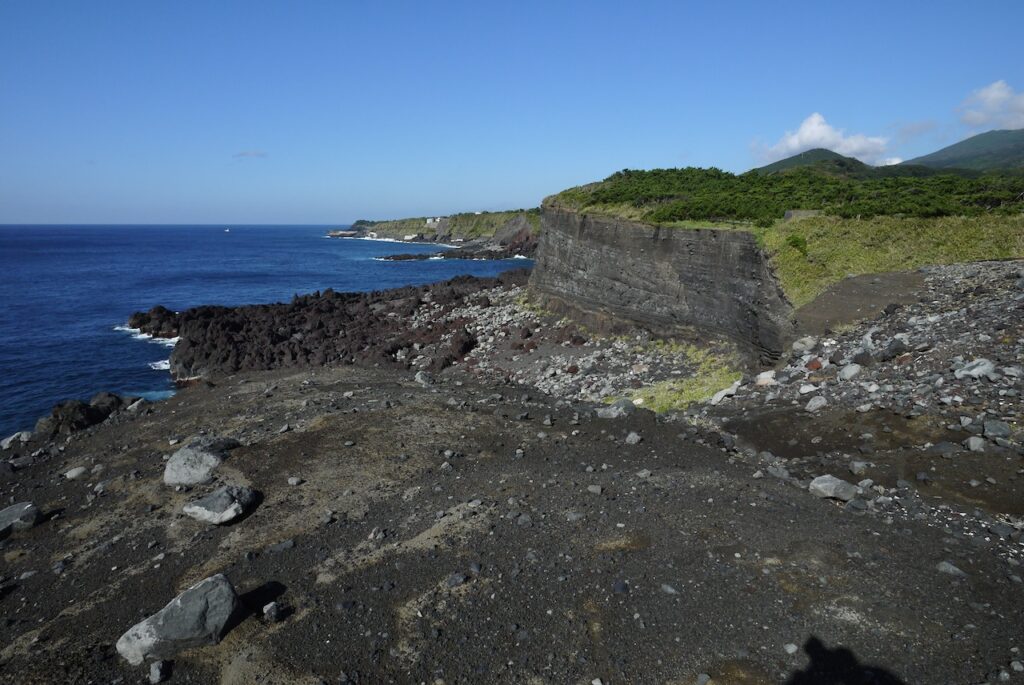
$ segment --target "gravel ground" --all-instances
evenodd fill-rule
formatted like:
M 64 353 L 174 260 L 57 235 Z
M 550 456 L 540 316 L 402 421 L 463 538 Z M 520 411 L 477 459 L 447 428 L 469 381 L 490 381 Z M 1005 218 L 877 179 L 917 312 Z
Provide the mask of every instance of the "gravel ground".
M 421 306 L 409 325 L 428 325 L 429 316 L 453 316 L 473 330 L 477 343 L 470 356 L 430 378 L 411 347 L 408 369 L 341 367 L 272 370 L 213 376 L 165 402 L 117 411 L 103 423 L 54 442 L 15 440 L 4 453 L 3 505 L 34 501 L 42 519 L 0 541 L 0 683 L 148 683 L 149 666 L 132 667 L 113 647 L 121 635 L 197 581 L 223 572 L 245 607 L 218 644 L 184 650 L 166 660 L 171 683 L 902 683 L 1024 682 L 1021 517 L 1020 377 L 1008 370 L 1021 365 L 1021 264 L 952 266 L 927 272 L 914 301 L 801 344 L 775 373 L 775 385 L 756 386 L 754 372 L 724 400 L 663 417 L 624 405 L 613 419 L 583 378 L 609 375 L 612 390 L 687 372 L 683 362 L 656 359 L 643 370 L 646 345 L 597 340 L 569 324 L 555 324 L 519 308 L 516 288 L 492 294 L 485 314 Z M 207 484 L 171 488 L 162 480 L 168 458 L 198 435 L 239 440 Z M 184 515 L 183 506 L 223 485 L 252 488 L 260 493 L 255 508 L 230 525 L 215 526 Z M 807 411 L 811 396 L 826 399 L 822 409 Z M 566 390 L 542 382 L 565 375 Z M 578 362 L 597 353 L 592 372 Z M 580 372 L 548 374 L 576 363 Z M 839 380 L 853 362 L 860 373 Z M 538 338 L 535 351 L 516 348 Z

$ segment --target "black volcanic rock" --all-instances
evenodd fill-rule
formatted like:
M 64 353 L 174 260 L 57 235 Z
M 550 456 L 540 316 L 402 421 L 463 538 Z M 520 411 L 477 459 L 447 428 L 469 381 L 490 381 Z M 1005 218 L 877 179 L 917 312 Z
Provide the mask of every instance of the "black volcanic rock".
M 162 306 L 158 305 L 147 312 L 138 312 L 131 315 L 128 321 L 130 327 L 138 329 L 155 337 L 166 338 L 172 338 L 177 336 L 177 330 L 178 314 Z
M 111 415 L 129 404 L 137 398 L 127 398 L 108 392 L 100 392 L 88 403 L 78 400 L 67 400 L 59 403 L 53 407 L 50 414 L 39 419 L 35 427 L 36 436 L 48 439 L 61 435 L 66 435 L 85 429 L 103 422 Z
M 340 293 L 330 290 L 296 297 L 289 303 L 235 307 L 201 306 L 176 314 L 161 306 L 131 316 L 129 324 L 155 336 L 180 338 L 170 358 L 171 372 L 179 381 L 208 373 L 354 363 L 397 365 L 394 351 L 416 344 L 439 344 L 444 348 L 431 365 L 438 370 L 463 357 L 476 343 L 463 324 L 453 321 L 450 328 L 410 329 L 407 320 L 425 302 L 445 307 L 462 303 L 465 299 L 497 286 L 524 285 L 528 278 L 527 270 L 509 271 L 495 278 L 460 277 L 437 284 L 363 293 Z

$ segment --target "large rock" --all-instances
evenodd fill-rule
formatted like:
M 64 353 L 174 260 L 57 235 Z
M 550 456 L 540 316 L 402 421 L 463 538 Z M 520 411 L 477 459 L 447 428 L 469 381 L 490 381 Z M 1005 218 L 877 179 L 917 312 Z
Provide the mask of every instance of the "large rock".
M 183 511 L 186 515 L 201 521 L 217 525 L 227 523 L 243 515 L 256 503 L 257 495 L 253 489 L 245 487 L 224 486 L 205 496 L 189 503 L 184 506 Z
M 1009 438 L 1012 434 L 1012 430 L 1009 424 L 1005 422 L 997 420 L 985 420 L 983 424 L 984 435 L 990 439 L 1001 438 Z
M 989 376 L 995 373 L 995 364 L 986 358 L 976 359 L 965 365 L 955 370 L 954 373 L 956 379 L 961 379 L 965 377 L 969 377 L 977 379 L 983 376 Z
M 99 393 L 90 399 L 89 405 L 100 412 L 107 416 L 115 412 L 138 398 L 123 398 L 113 393 L 104 391 Z
M 806 336 L 798 339 L 792 343 L 791 347 L 794 354 L 800 355 L 805 354 L 813 350 L 817 346 L 818 342 L 817 338 L 810 336 Z
M 815 396 L 809 401 L 805 407 L 805 410 L 810 413 L 816 413 L 827 405 L 827 399 L 821 396 Z
M 636 406 L 630 399 L 621 399 L 608 406 L 596 409 L 596 414 L 599 418 L 606 419 L 614 419 L 623 417 L 632 414 L 636 411 Z
M 212 480 L 214 471 L 228 455 L 229 451 L 239 446 L 238 441 L 226 438 L 201 438 L 176 451 L 167 462 L 163 478 L 165 485 L 194 485 L 207 483 Z
M 67 435 L 102 422 L 107 416 L 99 409 L 79 400 L 68 400 L 55 405 L 51 411 L 50 415 L 40 418 L 35 427 L 35 433 L 41 437 L 47 439 L 60 435 Z
M 133 665 L 140 665 L 147 659 L 162 659 L 171 658 L 181 651 L 192 647 L 218 643 L 231 626 L 231 622 L 241 610 L 242 606 L 232 585 L 224 575 L 217 574 L 194 585 L 179 595 L 157 613 L 135 625 L 120 637 L 115 645 L 118 653 Z
M 50 439 L 59 435 L 67 435 L 103 422 L 111 415 L 126 405 L 126 399 L 109 392 L 101 392 L 92 398 L 89 403 L 78 400 L 68 400 L 59 403 L 52 408 L 50 415 L 40 418 L 35 427 L 35 434 L 45 439 Z
M 715 393 L 709 402 L 713 405 L 718 405 L 728 397 L 734 396 L 740 386 L 741 382 L 738 380 L 729 386 Z
M 863 368 L 858 363 L 852 363 L 843 367 L 838 374 L 838 378 L 844 381 L 848 381 L 859 375 Z
M 40 510 L 32 502 L 22 502 L 10 506 L 0 511 L 0 540 L 4 539 L 10 535 L 13 530 L 30 528 L 38 524 L 43 518 Z
M 27 443 L 31 438 L 32 434 L 27 431 L 20 431 L 9 436 L 0 441 L 0 449 L 7 450 L 19 443 L 22 444 Z
M 812 480 L 809 486 L 809 491 L 818 497 L 836 499 L 844 501 L 850 501 L 858 494 L 858 490 L 857 486 L 831 475 L 823 475 Z

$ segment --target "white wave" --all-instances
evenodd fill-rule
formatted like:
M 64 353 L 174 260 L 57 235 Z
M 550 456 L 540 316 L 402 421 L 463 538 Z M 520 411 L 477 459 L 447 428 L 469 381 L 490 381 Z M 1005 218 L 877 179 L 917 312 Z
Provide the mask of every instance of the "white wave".
M 151 369 L 159 371 L 170 371 L 170 362 L 168 358 L 167 360 L 163 360 L 149 363 L 148 365 Z
M 140 329 L 130 327 L 126 325 L 120 325 L 112 327 L 115 331 L 130 333 L 133 339 L 143 341 L 152 342 L 167 347 L 174 347 L 176 343 L 180 340 L 180 337 L 170 338 L 159 338 L 147 333 L 143 333 Z
M 375 238 L 356 236 L 349 237 L 341 237 L 342 240 L 358 240 L 376 242 L 399 243 L 413 245 L 422 245 L 433 246 L 454 249 L 459 246 L 448 244 L 425 241 L 408 241 L 400 239 L 388 238 Z
M 512 257 L 512 259 L 521 259 L 528 260 L 531 258 L 526 256 L 517 254 Z
M 440 256 L 431 256 L 426 259 L 430 261 L 437 260 L 441 260 L 445 259 L 444 257 Z
M 347 240 L 359 240 L 377 242 L 406 243 L 412 241 L 406 241 L 398 239 L 388 238 L 375 238 L 360 236 L 345 236 L 340 239 Z

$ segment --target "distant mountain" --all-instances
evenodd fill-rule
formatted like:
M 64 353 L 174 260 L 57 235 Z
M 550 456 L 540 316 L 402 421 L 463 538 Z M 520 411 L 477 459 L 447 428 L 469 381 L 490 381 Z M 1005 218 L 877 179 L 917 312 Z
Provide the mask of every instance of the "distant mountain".
M 796 168 L 811 166 L 826 171 L 830 171 L 844 175 L 855 174 L 870 170 L 870 166 L 856 159 L 842 155 L 827 149 L 815 148 L 753 170 L 758 173 L 765 174 L 776 173 Z
M 967 169 L 980 171 L 1024 168 L 1024 129 L 1017 130 L 996 130 L 980 134 L 954 144 L 933 153 L 909 160 L 901 165 L 916 165 L 939 169 Z

